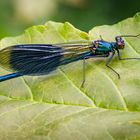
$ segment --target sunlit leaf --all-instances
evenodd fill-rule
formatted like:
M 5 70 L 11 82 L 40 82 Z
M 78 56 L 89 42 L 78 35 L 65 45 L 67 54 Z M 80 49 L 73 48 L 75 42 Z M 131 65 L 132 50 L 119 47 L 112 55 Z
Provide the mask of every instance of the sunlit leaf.
M 105 66 L 106 59 L 91 59 L 86 61 L 86 81 L 84 87 L 81 89 L 82 77 L 82 61 L 75 62 L 61 67 L 51 74 L 39 77 L 25 76 L 0 83 L 0 140 L 7 139 L 9 140 L 14 139 L 20 139 L 51 140 L 51 139 L 62 140 L 123 140 L 127 139 L 132 140 L 136 140 L 140 139 L 140 64 L 139 60 L 119 61 L 116 56 L 111 63 L 111 66 L 121 75 L 121 79 L 119 80 L 116 75 Z M 30 43 L 57 43 L 78 40 L 92 40 L 99 39 L 101 35 L 104 40 L 113 41 L 116 35 L 131 34 L 136 34 L 140 33 L 140 15 L 139 13 L 132 18 L 127 19 L 112 26 L 102 26 L 93 28 L 88 34 L 77 29 L 67 22 L 65 23 L 48 22 L 44 25 L 34 26 L 26 30 L 22 35 L 15 37 L 8 37 L 1 40 L 0 45 L 1 49 L 12 45 Z M 125 49 L 121 51 L 121 57 L 140 57 L 140 37 L 137 38 L 124 38 L 126 45 Z M 0 74 L 3 75 L 9 73 L 9 72 L 2 68 L 0 68 Z

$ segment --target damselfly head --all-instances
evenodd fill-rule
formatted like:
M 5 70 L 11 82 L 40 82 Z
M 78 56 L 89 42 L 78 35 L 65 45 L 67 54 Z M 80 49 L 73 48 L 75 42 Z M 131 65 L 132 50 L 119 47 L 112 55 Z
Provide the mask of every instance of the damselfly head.
M 124 40 L 123 41 L 122 37 L 136 37 L 140 36 L 140 34 L 136 34 L 138 35 L 123 35 L 117 36 L 115 37 L 116 43 L 117 48 L 119 49 L 123 49 L 125 45 Z
M 120 49 L 124 49 L 125 44 L 124 41 L 121 36 L 117 36 L 116 38 L 115 36 L 116 44 L 117 48 Z

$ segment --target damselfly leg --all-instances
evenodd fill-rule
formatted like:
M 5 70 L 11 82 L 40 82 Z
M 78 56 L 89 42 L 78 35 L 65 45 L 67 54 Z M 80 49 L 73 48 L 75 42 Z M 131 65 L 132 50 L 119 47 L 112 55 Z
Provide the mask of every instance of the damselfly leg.
M 85 67 L 86 64 L 85 59 L 87 58 L 84 58 L 83 61 L 83 80 L 81 86 L 81 88 L 84 87 L 85 79 L 86 75 L 85 77 L 85 71 L 86 65 Z
M 100 39 L 103 40 L 102 36 L 100 34 Z
M 118 51 L 117 49 L 118 59 L 121 60 L 129 60 L 133 59 L 140 60 L 140 58 L 121 58 L 120 53 L 119 49 Z
M 86 80 L 86 59 L 94 58 L 107 57 L 110 55 L 108 54 L 104 54 L 106 55 L 100 55 L 92 56 L 88 56 L 83 58 L 83 80 L 81 86 L 81 88 L 83 88 Z
M 120 74 L 116 71 L 110 66 L 109 65 L 109 64 L 113 58 L 115 54 L 115 51 L 112 51 L 112 53 L 111 58 L 110 56 L 106 63 L 106 66 L 116 74 L 117 74 L 118 78 L 119 80 L 120 78 Z

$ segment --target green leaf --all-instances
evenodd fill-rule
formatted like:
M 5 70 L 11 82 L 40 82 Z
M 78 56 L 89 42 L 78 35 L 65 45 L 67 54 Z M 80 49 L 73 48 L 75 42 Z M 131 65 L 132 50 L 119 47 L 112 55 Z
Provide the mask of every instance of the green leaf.
M 124 140 L 136 140 L 140 139 L 140 63 L 138 60 L 120 61 L 116 58 L 111 62 L 111 66 L 121 75 L 120 81 L 115 74 L 107 68 L 105 66 L 105 59 L 91 59 L 86 61 L 86 81 L 84 88 L 80 88 L 82 81 L 82 61 L 75 62 L 61 67 L 50 75 L 36 77 L 26 76 L 0 83 L 0 139 L 6 139 L 8 140 L 15 139 L 56 140 Z M 4 48 L 12 45 L 30 43 L 57 43 L 78 40 L 93 40 L 98 39 L 101 34 L 103 39 L 109 41 L 114 41 L 114 37 L 117 35 L 128 34 L 136 34 L 140 33 L 140 12 L 132 18 L 127 19 L 112 26 L 106 26 L 108 25 L 93 28 L 88 34 L 77 29 L 67 22 L 65 23 L 48 22 L 44 25 L 34 26 L 26 30 L 22 35 L 15 37 L 8 37 L 1 40 L 0 47 Z M 126 45 L 125 49 L 121 51 L 121 57 L 140 57 L 140 37 L 137 38 L 125 38 Z M 3 75 L 9 72 L 0 67 L 0 74 Z

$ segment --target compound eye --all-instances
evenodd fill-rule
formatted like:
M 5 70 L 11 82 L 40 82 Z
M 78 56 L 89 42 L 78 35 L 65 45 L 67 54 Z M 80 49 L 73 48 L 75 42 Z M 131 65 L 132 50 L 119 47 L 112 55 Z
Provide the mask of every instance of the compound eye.
M 119 36 L 118 36 L 115 38 L 116 42 L 121 42 L 122 38 Z
M 124 45 L 124 40 L 121 40 L 123 47 Z

